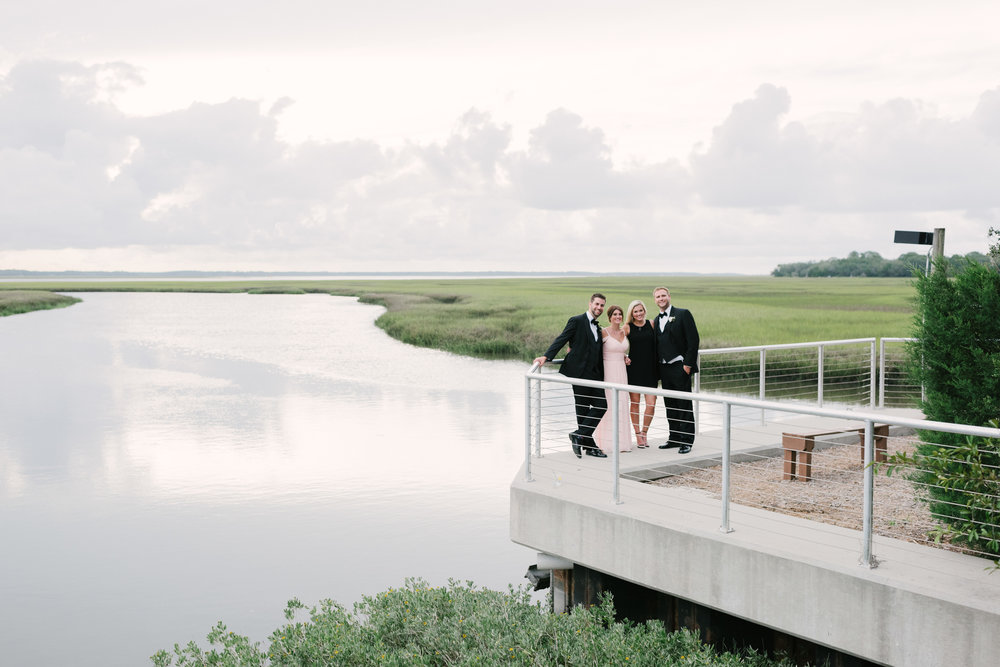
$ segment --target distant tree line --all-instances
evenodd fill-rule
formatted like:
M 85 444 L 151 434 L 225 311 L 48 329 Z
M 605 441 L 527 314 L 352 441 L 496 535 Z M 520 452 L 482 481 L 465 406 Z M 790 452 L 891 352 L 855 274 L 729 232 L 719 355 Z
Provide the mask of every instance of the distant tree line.
M 845 258 L 831 258 L 814 262 L 804 262 L 781 264 L 770 274 L 776 277 L 911 277 L 916 272 L 923 273 L 926 265 L 926 253 L 911 252 L 900 255 L 898 259 L 887 259 L 873 251 L 859 252 L 853 251 Z M 966 255 L 954 255 L 949 259 L 956 267 L 963 258 L 979 264 L 988 264 L 989 257 L 979 252 L 972 252 Z

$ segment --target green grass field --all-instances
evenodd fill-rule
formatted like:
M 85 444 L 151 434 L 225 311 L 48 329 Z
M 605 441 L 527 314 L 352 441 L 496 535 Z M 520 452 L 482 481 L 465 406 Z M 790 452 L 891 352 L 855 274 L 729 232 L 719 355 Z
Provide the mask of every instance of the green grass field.
M 872 278 L 826 278 L 614 276 L 610 277 L 391 280 L 163 281 L 0 284 L 0 314 L 8 297 L 3 290 L 89 291 L 315 293 L 356 296 L 366 302 L 383 304 L 388 310 L 376 321 L 388 334 L 404 342 L 477 357 L 529 360 L 542 353 L 569 317 L 585 311 L 592 292 L 602 292 L 610 303 L 626 307 L 631 300 L 639 298 L 653 311 L 652 289 L 662 284 L 670 288 L 674 304 L 692 310 L 705 348 L 872 337 L 900 337 L 911 335 L 914 289 L 910 279 Z

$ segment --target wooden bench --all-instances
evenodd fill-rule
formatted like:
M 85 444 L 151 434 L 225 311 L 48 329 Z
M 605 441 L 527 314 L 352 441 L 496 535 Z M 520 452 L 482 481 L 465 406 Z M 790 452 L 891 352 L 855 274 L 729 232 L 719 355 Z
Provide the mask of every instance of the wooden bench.
M 811 481 L 812 452 L 817 437 L 855 432 L 859 433 L 861 457 L 864 461 L 865 427 L 856 428 L 849 428 L 820 432 L 792 433 L 782 432 L 783 464 L 783 480 L 790 480 L 801 479 L 805 481 Z M 873 436 L 875 448 L 875 461 L 884 462 L 887 457 L 887 443 L 889 432 L 889 424 L 873 424 Z

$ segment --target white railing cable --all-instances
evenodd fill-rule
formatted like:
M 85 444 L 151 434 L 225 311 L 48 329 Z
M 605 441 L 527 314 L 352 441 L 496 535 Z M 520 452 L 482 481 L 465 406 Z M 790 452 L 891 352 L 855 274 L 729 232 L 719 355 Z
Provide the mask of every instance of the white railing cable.
M 525 480 L 538 481 L 538 473 L 532 467 L 532 449 L 537 458 L 549 451 L 566 452 L 565 433 L 576 428 L 571 386 L 578 385 L 608 390 L 616 407 L 620 391 L 691 400 L 698 407 L 704 427 L 721 435 L 721 453 L 699 459 L 670 459 L 675 471 L 667 484 L 708 483 L 713 484 L 721 501 L 721 532 L 733 531 L 731 511 L 734 471 L 746 470 L 755 464 L 770 466 L 780 462 L 781 446 L 760 446 L 761 431 L 753 415 L 759 412 L 769 423 L 791 420 L 790 432 L 822 431 L 824 435 L 845 434 L 817 441 L 809 463 L 809 488 L 797 484 L 789 489 L 808 488 L 813 509 L 794 510 L 807 517 L 811 511 L 824 512 L 823 502 L 836 503 L 844 509 L 846 520 L 859 521 L 862 536 L 859 563 L 875 568 L 878 561 L 873 551 L 876 521 L 881 535 L 897 519 L 889 512 L 878 513 L 878 504 L 899 490 L 893 485 L 876 495 L 876 453 L 880 461 L 889 439 L 882 429 L 876 452 L 875 424 L 921 433 L 938 432 L 986 438 L 1000 438 L 1000 429 L 922 420 L 903 416 L 700 392 L 682 392 L 566 377 L 558 373 L 543 373 L 534 365 L 526 375 Z M 552 468 L 556 484 L 569 484 L 593 489 L 607 486 L 608 466 L 597 459 L 578 462 L 573 473 L 564 479 Z M 613 429 L 610 500 L 621 505 L 621 445 L 619 434 L 621 411 L 613 408 L 611 418 Z M 781 512 L 784 501 L 777 502 L 765 499 L 737 500 L 738 504 Z M 653 424 L 648 435 L 651 448 L 659 438 L 666 439 L 667 424 L 662 420 Z M 641 495 L 644 501 L 663 503 L 663 496 Z M 990 519 L 976 522 L 993 531 L 999 527 Z M 809 427 L 808 418 L 818 418 L 817 427 Z M 857 494 L 853 503 L 844 500 L 852 493 Z M 903 437 L 903 443 L 916 443 L 920 441 Z M 928 488 L 920 482 L 912 482 L 915 488 Z M 947 507 L 947 501 L 933 501 L 940 507 Z M 955 503 L 956 512 L 965 506 Z M 874 351 L 876 343 L 866 340 Z M 882 375 L 880 367 L 872 375 Z M 857 465 L 862 464 L 859 479 Z

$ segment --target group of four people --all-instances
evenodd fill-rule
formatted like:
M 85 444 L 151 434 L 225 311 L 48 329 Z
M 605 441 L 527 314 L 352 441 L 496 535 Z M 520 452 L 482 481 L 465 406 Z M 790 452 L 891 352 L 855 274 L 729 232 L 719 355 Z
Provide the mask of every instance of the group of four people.
M 646 307 L 641 300 L 631 301 L 626 312 L 614 304 L 607 309 L 608 327 L 601 329 L 598 319 L 605 310 L 606 298 L 600 293 L 592 294 L 587 312 L 570 318 L 562 331 L 543 355 L 534 360 L 540 366 L 555 358 L 564 345 L 570 345 L 559 371 L 568 377 L 655 388 L 658 382 L 664 390 L 691 392 L 691 375 L 697 372 L 699 337 L 694 319 L 689 310 L 672 306 L 669 289 L 657 286 L 652 295 L 660 313 L 652 320 L 647 319 Z M 614 445 L 613 419 L 608 407 L 614 392 L 602 388 L 573 385 L 576 415 L 578 428 L 568 435 L 577 458 L 585 452 L 589 455 L 604 458 Z M 647 433 L 655 411 L 655 395 L 630 392 L 627 397 L 619 391 L 619 446 L 622 451 L 630 451 L 632 442 L 629 425 L 634 429 L 637 448 L 648 448 Z M 677 447 L 680 454 L 690 453 L 694 442 L 695 428 L 692 400 L 664 397 L 670 435 L 660 449 Z M 640 416 L 640 400 L 645 407 Z

